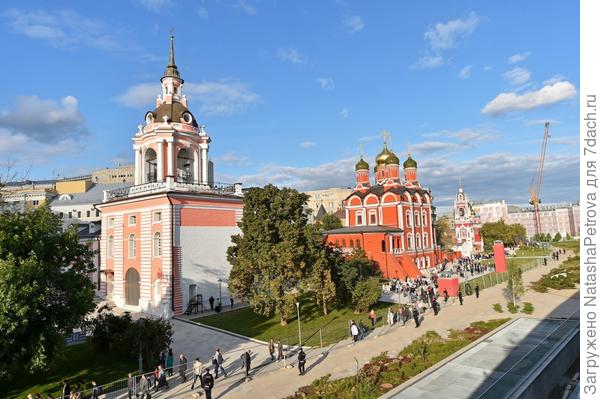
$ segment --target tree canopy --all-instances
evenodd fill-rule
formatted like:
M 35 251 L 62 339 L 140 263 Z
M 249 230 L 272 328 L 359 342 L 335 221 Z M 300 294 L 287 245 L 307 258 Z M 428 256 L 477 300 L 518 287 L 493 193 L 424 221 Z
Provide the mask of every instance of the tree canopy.
M 91 253 L 86 246 L 79 244 L 75 228 L 62 232 L 60 219 L 46 205 L 23 213 L 0 213 L 0 332 L 0 373 L 7 373 L 9 369 L 22 366 L 31 371 L 44 368 L 56 355 L 64 343 L 65 337 L 71 334 L 73 329 L 81 324 L 85 315 L 93 309 L 94 286 L 86 274 L 94 270 Z
M 436 219 L 434 226 L 436 237 L 437 243 L 445 250 L 452 250 L 453 246 L 454 246 L 452 229 L 451 225 L 450 216 L 444 216 Z
M 502 220 L 499 221 L 492 223 L 484 223 L 480 231 L 484 242 L 485 248 L 489 250 L 493 247 L 493 243 L 498 240 L 503 242 L 505 246 L 512 246 L 516 244 L 520 241 L 526 239 L 526 230 L 521 224 L 507 224 Z
M 239 224 L 242 234 L 232 236 L 233 245 L 228 248 L 228 260 L 232 265 L 229 280 L 229 287 L 237 298 L 247 298 L 254 311 L 265 316 L 279 315 L 281 324 L 287 324 L 287 320 L 294 312 L 301 282 L 308 273 L 310 256 L 306 230 L 307 218 L 304 208 L 309 196 L 289 188 L 279 188 L 272 185 L 268 185 L 263 188 L 252 188 L 245 194 L 243 217 Z
M 322 230 L 326 231 L 336 229 L 344 227 L 343 226 L 342 222 L 336 215 L 327 213 L 323 217 L 318 223 L 320 226 Z

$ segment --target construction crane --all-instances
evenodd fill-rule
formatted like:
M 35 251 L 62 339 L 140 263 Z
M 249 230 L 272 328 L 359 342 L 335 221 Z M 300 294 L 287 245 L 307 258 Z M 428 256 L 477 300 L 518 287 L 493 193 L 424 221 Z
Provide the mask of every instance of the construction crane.
M 533 205 L 534 211 L 535 234 L 539 237 L 542 232 L 541 227 L 540 209 L 539 205 L 541 201 L 539 197 L 542 181 L 546 151 L 549 138 L 549 122 L 545 122 L 544 129 L 544 134 L 542 143 L 541 152 L 536 173 L 533 177 L 529 188 L 530 196 L 530 204 Z

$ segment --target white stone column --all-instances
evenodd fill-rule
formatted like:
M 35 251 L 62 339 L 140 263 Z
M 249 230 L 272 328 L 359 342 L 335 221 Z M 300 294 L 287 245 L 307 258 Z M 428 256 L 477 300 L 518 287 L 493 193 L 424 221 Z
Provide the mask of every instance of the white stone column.
M 170 177 L 174 177 L 174 143 L 173 138 L 170 138 L 166 140 L 168 145 L 167 154 L 167 160 L 168 164 L 167 169 L 167 176 Z
M 140 152 L 141 152 L 141 162 L 140 160 L 141 166 L 140 171 L 141 175 L 140 180 L 141 184 L 145 183 L 147 182 L 146 167 L 145 156 L 146 154 L 145 153 L 147 149 L 143 149 L 143 147 Z
M 199 166 L 199 152 L 198 148 L 193 148 L 194 161 L 193 168 L 193 183 L 197 185 L 200 179 L 199 172 L 200 167 Z
M 157 141 L 157 181 L 160 182 L 164 181 L 164 139 L 163 141 L 162 139 Z
M 201 174 L 202 184 L 208 184 L 208 145 L 204 143 L 201 147 L 201 155 L 202 169 Z
M 141 151 L 139 147 L 138 146 L 134 146 L 135 160 L 135 168 L 134 173 L 135 177 L 134 179 L 135 185 L 137 185 L 141 184 Z

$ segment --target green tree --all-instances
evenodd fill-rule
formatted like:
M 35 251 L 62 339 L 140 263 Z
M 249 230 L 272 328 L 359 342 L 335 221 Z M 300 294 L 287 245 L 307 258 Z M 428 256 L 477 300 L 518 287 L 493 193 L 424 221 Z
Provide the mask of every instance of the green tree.
M 554 243 L 555 242 L 558 242 L 562 240 L 562 236 L 558 231 L 553 238 Z
M 285 188 L 280 189 L 272 185 L 268 185 L 263 188 L 252 188 L 245 194 L 243 217 L 239 224 L 242 234 L 232 236 L 233 245 L 229 247 L 227 257 L 232 266 L 229 279 L 229 287 L 236 298 L 247 298 L 253 310 L 259 314 L 267 316 L 279 315 L 281 325 L 287 325 L 287 319 L 293 315 L 301 283 L 309 271 L 308 259 L 310 259 L 306 235 L 307 216 L 303 210 L 309 197 L 293 189 Z
M 566 242 L 567 241 L 570 241 L 572 238 L 570 234 L 568 232 L 565 237 Z
M 334 263 L 334 270 L 333 276 L 336 288 L 337 298 L 342 304 L 349 304 L 353 303 L 356 297 L 355 293 L 357 285 L 370 277 L 375 277 L 379 278 L 381 274 L 379 270 L 373 262 L 366 255 L 362 249 L 355 249 L 351 255 L 346 256 L 336 251 L 337 259 Z
M 325 231 L 341 228 L 343 227 L 342 221 L 336 215 L 327 213 L 328 214 L 325 214 L 320 222 L 320 227 Z
M 450 216 L 444 216 L 437 219 L 436 220 L 434 225 L 437 242 L 444 250 L 452 250 L 454 243 L 452 230 Z
M 333 279 L 333 269 L 334 265 L 337 260 L 337 255 L 334 249 L 324 244 L 322 236 L 314 225 L 307 225 L 307 240 L 311 266 L 309 273 L 304 283 L 304 289 L 314 295 L 315 301 L 322 308 L 324 316 L 328 314 L 328 306 L 333 303 L 336 297 L 336 286 Z
M 55 357 L 64 344 L 64 340 L 94 307 L 94 286 L 86 274 L 94 270 L 91 251 L 79 244 L 75 228 L 62 232 L 60 219 L 46 205 L 21 213 L 0 213 L 0 332 L 0 373 L 6 373 L 8 369 L 23 368 L 32 371 L 42 369 Z
M 509 262 L 507 269 L 508 277 L 506 291 L 507 296 L 515 305 L 520 298 L 525 292 L 522 275 L 522 269 L 517 265 Z
M 379 283 L 379 278 L 375 277 L 369 277 L 369 278 L 358 281 L 352 294 L 353 298 L 354 311 L 358 313 L 368 311 L 371 306 L 379 300 L 381 293 L 381 287 Z
M 481 234 L 483 238 L 485 248 L 491 251 L 494 241 L 498 240 L 503 242 L 505 246 L 511 246 L 516 244 L 521 240 L 526 238 L 526 230 L 521 224 L 509 225 L 502 220 L 499 221 L 492 223 L 484 223 L 481 229 Z
M 550 233 L 546 233 L 545 237 L 545 241 L 547 242 L 551 242 L 552 241 L 552 237 Z

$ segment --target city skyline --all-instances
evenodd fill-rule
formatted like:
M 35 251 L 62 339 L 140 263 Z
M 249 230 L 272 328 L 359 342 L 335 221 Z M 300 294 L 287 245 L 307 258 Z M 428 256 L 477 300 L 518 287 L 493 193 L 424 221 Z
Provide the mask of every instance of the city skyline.
M 0 41 L 12 56 L 2 69 L 8 77 L 16 71 L 25 79 L 9 79 L 0 98 L 0 156 L 20 171 L 28 170 L 31 179 L 71 176 L 120 163 L 134 163 L 130 138 L 160 92 L 159 78 L 167 62 L 169 31 L 174 27 L 176 59 L 194 115 L 216 141 L 209 154 L 215 163 L 215 181 L 241 181 L 246 186 L 272 183 L 307 190 L 351 186 L 361 143 L 370 166 L 382 146 L 381 130 L 391 132 L 391 146 L 402 161 L 409 149 L 419 164 L 419 178 L 434 191 L 434 205 L 444 208 L 452 205 L 460 177 L 471 198 L 480 201 L 504 199 L 519 205 L 528 202 L 528 186 L 537 166 L 544 121 L 551 121 L 551 135 L 541 196 L 543 203 L 575 202 L 579 193 L 577 131 L 579 75 L 578 8 L 570 4 L 518 4 L 507 7 L 460 2 L 433 8 L 382 3 L 368 7 L 355 2 L 332 2 L 307 5 L 243 1 L 221 2 L 211 1 L 185 2 L 139 0 L 119 3 L 122 13 L 111 12 L 117 3 L 97 4 L 58 3 L 52 8 L 32 2 L 12 2 L 0 9 L 0 21 L 7 31 Z

